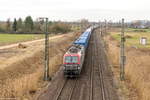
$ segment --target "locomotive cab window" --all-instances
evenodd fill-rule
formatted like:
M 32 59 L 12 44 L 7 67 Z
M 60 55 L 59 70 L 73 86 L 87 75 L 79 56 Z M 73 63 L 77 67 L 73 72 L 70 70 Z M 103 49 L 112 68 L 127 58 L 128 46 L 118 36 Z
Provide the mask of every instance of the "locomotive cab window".
M 76 56 L 72 56 L 72 63 L 78 63 L 78 57 Z
M 78 63 L 78 57 L 76 56 L 66 56 L 65 59 L 65 63 Z
M 65 59 L 66 64 L 67 63 L 71 63 L 71 56 L 66 56 Z

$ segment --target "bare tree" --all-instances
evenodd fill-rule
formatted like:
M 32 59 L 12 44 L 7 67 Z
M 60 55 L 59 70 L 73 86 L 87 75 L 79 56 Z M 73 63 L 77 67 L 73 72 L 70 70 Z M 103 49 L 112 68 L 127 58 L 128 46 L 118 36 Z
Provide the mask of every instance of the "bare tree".
M 11 28 L 11 25 L 10 18 L 8 18 L 6 24 L 6 31 L 10 32 Z
M 81 19 L 81 32 L 83 32 L 88 26 L 89 28 L 89 21 L 86 19 Z

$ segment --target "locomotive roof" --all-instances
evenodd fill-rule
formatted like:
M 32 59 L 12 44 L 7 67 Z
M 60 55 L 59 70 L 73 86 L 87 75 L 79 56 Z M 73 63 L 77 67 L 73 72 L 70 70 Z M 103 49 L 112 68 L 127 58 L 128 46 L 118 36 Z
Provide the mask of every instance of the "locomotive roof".
M 82 46 L 78 45 L 74 45 L 67 51 L 71 53 L 76 53 L 80 52 L 83 48 Z

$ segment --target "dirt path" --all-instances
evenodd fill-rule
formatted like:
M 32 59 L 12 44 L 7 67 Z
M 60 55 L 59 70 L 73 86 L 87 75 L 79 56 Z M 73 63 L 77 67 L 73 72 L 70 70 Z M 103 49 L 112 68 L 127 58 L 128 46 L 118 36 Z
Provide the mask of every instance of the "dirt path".
M 0 51 L 2 49 L 6 49 L 14 47 L 17 47 L 18 45 L 18 43 L 13 44 L 4 46 L 0 46 Z M 36 40 L 24 42 L 18 42 L 26 45 L 33 43 L 44 41 L 44 39 L 38 39 L 40 40 Z M 49 38 L 50 40 L 53 39 L 59 38 L 63 36 L 64 35 L 60 35 L 58 36 L 54 36 Z
M 87 49 L 85 61 L 80 78 L 76 79 L 65 79 L 63 76 L 63 72 L 61 68 L 60 70 L 52 81 L 49 85 L 47 89 L 46 89 L 38 95 L 36 96 L 35 100 L 119 100 L 114 86 L 112 72 L 107 61 L 107 58 L 103 48 L 104 48 L 101 39 L 100 35 L 98 33 L 94 32 L 91 37 L 91 38 L 88 49 Z

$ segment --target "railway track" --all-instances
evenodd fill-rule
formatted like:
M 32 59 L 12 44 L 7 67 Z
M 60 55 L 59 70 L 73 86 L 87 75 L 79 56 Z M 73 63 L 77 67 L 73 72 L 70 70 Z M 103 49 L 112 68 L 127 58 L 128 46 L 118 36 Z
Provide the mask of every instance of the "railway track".
M 77 82 L 77 79 L 73 80 L 69 80 L 67 78 L 63 86 L 58 93 L 55 100 L 71 100 L 73 92 Z M 70 94 L 65 94 L 68 92 Z M 67 95 L 67 96 L 66 97 L 66 95 Z
M 104 66 L 100 66 L 101 60 L 101 59 L 100 55 L 98 55 L 100 51 L 98 49 L 100 45 L 96 45 L 98 44 L 98 39 L 99 41 L 97 34 L 95 33 L 93 37 L 94 44 L 93 45 L 92 49 L 93 55 L 92 60 L 93 58 L 92 63 L 92 69 L 94 70 L 91 70 L 92 74 L 91 76 L 94 78 L 91 78 L 92 83 L 90 84 L 93 85 L 91 90 L 92 91 L 91 94 L 93 97 L 90 98 L 90 100 L 99 100 L 97 99 L 104 100 L 111 100 L 107 98 L 105 94 L 106 93 L 104 85 L 103 72 L 104 71 L 100 68 Z
M 80 77 L 76 79 L 67 79 L 62 77 L 63 75 L 64 74 L 60 74 L 54 82 L 51 83 L 53 84 L 49 86 L 46 93 L 43 93 L 43 96 L 38 99 L 39 100 L 119 100 L 117 97 L 117 95 L 114 88 L 112 84 L 112 75 L 111 77 L 109 73 L 111 73 L 108 67 L 107 58 L 102 46 L 101 37 L 99 33 L 95 33 L 97 32 L 95 30 L 91 37 L 89 44 L 89 46 L 86 53 L 85 61 Z
M 102 95 L 102 100 L 110 100 L 110 99 L 106 97 L 106 93 L 104 83 L 103 72 L 102 67 L 105 67 L 101 64 L 102 62 L 99 62 L 98 65 L 99 76 L 99 80 L 101 84 L 101 95 L 102 93 L 101 97 Z M 97 61 L 101 60 L 102 61 L 102 60 L 101 57 L 98 57 L 103 55 L 99 54 L 100 53 L 98 52 L 102 50 L 98 49 L 103 47 L 98 47 L 101 45 L 95 45 L 94 49 L 95 47 L 95 53 L 96 51 L 95 55 L 96 59 L 100 59 L 98 60 Z M 99 34 L 95 34 L 95 36 L 93 36 L 97 39 L 93 39 L 96 41 L 96 44 L 99 44 L 98 41 L 100 39 L 98 35 L 101 35 Z
M 92 54 L 91 57 L 91 61 L 90 59 L 91 65 L 90 63 L 91 67 L 90 69 L 91 69 L 90 82 L 90 95 L 89 100 L 93 100 L 93 75 L 94 77 L 93 68 L 94 67 L 93 64 L 94 66 L 93 62 L 94 60 Z M 93 42 L 89 45 L 93 45 L 94 43 L 93 37 L 91 37 L 91 40 Z M 91 47 L 91 55 L 94 51 L 94 49 L 95 48 Z
M 91 37 L 91 41 L 89 45 L 90 45 L 90 49 L 92 50 L 89 50 L 91 55 L 90 56 L 89 61 L 90 59 L 89 63 L 90 62 L 89 66 L 90 68 L 90 88 L 89 95 L 90 93 L 89 97 L 89 100 L 93 100 L 93 85 L 94 79 L 93 81 L 94 71 L 93 73 L 94 68 L 94 64 L 93 60 L 94 62 L 93 51 L 94 53 L 93 49 L 94 39 L 92 35 Z

